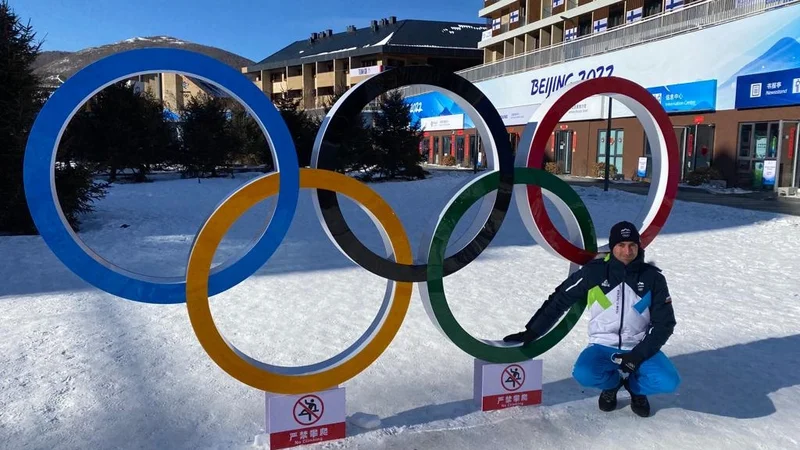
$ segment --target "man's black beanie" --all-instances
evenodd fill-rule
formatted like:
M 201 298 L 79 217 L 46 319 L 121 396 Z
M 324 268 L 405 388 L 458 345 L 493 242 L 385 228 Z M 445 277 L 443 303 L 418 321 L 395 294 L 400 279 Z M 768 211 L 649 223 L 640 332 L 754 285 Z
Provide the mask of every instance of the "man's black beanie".
M 627 241 L 634 242 L 638 245 L 640 245 L 640 235 L 635 225 L 625 220 L 614 225 L 611 229 L 609 236 L 609 250 L 612 250 L 617 243 Z

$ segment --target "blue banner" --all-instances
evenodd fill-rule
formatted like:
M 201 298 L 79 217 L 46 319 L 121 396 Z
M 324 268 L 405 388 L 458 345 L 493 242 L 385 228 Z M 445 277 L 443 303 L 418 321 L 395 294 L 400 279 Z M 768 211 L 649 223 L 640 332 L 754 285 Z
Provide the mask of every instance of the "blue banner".
M 419 122 L 420 119 L 462 114 L 464 115 L 464 128 L 466 129 L 475 127 L 474 123 L 464 110 L 459 106 L 449 97 L 438 92 L 430 92 L 423 94 L 414 96 L 406 97 L 405 102 L 410 105 L 411 123 Z
M 647 89 L 660 101 L 663 108 L 669 113 L 693 112 L 704 111 L 714 111 L 716 106 L 717 80 L 705 80 L 703 81 L 652 87 Z
M 737 109 L 800 105 L 800 68 L 741 76 L 737 77 L 735 108 Z

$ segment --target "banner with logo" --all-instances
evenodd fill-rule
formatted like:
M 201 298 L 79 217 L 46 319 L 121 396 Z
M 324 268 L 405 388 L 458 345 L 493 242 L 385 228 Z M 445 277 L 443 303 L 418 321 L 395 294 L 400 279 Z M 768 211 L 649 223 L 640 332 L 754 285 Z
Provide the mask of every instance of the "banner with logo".
M 637 46 L 579 59 L 538 69 L 478 82 L 478 86 L 498 108 L 541 104 L 544 100 L 571 83 L 592 78 L 614 76 L 626 78 L 648 88 L 657 90 L 661 87 L 678 87 L 678 97 L 664 103 L 666 90 L 661 89 L 663 105 L 674 112 L 705 110 L 730 110 L 736 108 L 737 82 L 740 77 L 796 69 L 800 69 L 800 43 L 797 39 L 800 35 L 800 5 L 796 4 L 742 19 Z M 791 79 L 774 79 L 791 94 Z M 629 114 L 614 101 L 614 116 Z M 775 94 L 761 95 L 776 100 Z M 569 53 L 571 47 L 565 47 L 564 51 Z M 712 81 L 715 92 L 711 95 Z M 688 95 L 692 101 L 685 101 Z
M 737 81 L 736 98 L 735 106 L 738 109 L 800 105 L 800 69 L 790 69 L 786 70 L 750 75 L 739 77 Z

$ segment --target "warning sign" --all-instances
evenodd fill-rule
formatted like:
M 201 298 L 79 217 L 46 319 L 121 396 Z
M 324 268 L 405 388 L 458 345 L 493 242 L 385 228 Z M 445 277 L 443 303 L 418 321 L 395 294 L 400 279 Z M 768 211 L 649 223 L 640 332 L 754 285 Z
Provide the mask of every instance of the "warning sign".
M 502 409 L 517 406 L 526 406 L 540 404 L 542 400 L 542 360 L 534 360 L 521 362 L 517 364 L 494 364 L 479 360 L 475 360 L 474 383 L 474 398 L 483 411 Z
M 345 388 L 337 388 L 332 390 L 301 395 L 282 395 L 266 394 L 266 415 L 267 419 L 266 430 L 269 435 L 270 449 L 280 449 L 339 439 L 343 439 L 346 433 L 345 414 Z
M 324 412 L 324 403 L 317 395 L 307 395 L 297 400 L 295 404 L 294 411 L 294 416 L 297 423 L 305 426 L 312 425 L 320 420 Z
M 505 367 L 501 375 L 501 383 L 506 390 L 511 392 L 519 390 L 524 383 L 525 377 L 525 372 L 523 368 L 517 364 L 515 364 Z

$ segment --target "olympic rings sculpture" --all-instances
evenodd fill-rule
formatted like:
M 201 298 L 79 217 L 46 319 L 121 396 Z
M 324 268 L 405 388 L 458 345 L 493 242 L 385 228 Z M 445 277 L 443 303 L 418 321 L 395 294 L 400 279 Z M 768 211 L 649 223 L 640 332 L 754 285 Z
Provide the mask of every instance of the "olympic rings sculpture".
M 653 177 L 647 201 L 638 222 L 642 231 L 642 246 L 649 245 L 666 222 L 677 192 L 679 162 L 677 141 L 667 113 L 647 90 L 633 82 L 615 77 L 592 79 L 570 85 L 541 104 L 525 128 L 516 161 L 501 116 L 486 96 L 473 84 L 455 74 L 422 65 L 396 68 L 374 75 L 350 89 L 328 112 L 315 140 L 311 168 L 300 168 L 290 133 L 275 107 L 253 83 L 231 68 L 211 58 L 186 50 L 155 48 L 118 53 L 91 64 L 67 80 L 47 101 L 31 130 L 24 162 L 25 195 L 34 221 L 44 241 L 62 263 L 87 282 L 115 296 L 139 302 L 165 304 L 186 302 L 191 324 L 203 348 L 218 366 L 238 380 L 257 389 L 282 394 L 298 394 L 329 389 L 349 380 L 372 364 L 392 342 L 410 305 L 413 283 L 419 283 L 422 300 L 430 319 L 444 335 L 467 354 L 487 362 L 512 363 L 534 358 L 552 348 L 569 333 L 586 307 L 585 301 L 575 305 L 549 333 L 532 343 L 512 345 L 473 338 L 455 319 L 445 298 L 443 279 L 468 265 L 486 249 L 501 226 L 514 194 L 518 209 L 531 236 L 549 252 L 570 261 L 570 273 L 608 249 L 598 249 L 594 227 L 585 205 L 565 181 L 541 169 L 548 136 L 566 112 L 581 100 L 596 95 L 608 95 L 627 106 L 641 122 L 653 152 Z M 56 150 L 64 130 L 81 105 L 106 86 L 134 75 L 157 72 L 178 72 L 215 84 L 244 105 L 267 136 L 278 170 L 251 180 L 226 197 L 199 229 L 190 251 L 185 279 L 146 277 L 117 267 L 88 248 L 66 222 L 55 193 L 54 171 Z M 209 296 L 224 292 L 252 275 L 277 249 L 290 226 L 301 188 L 313 190 L 316 213 L 331 241 L 354 263 L 388 280 L 386 294 L 377 315 L 364 334 L 349 347 L 328 360 L 305 366 L 274 366 L 255 360 L 237 349 L 218 332 L 209 307 Z M 455 191 L 450 201 L 422 239 L 416 261 L 402 224 L 388 204 L 367 185 L 331 170 L 341 143 L 335 137 L 372 99 L 395 88 L 421 84 L 451 96 L 474 120 L 485 147 L 489 169 Z M 277 193 L 278 203 L 269 224 L 239 258 L 211 269 L 214 252 L 231 225 L 252 206 Z M 349 197 L 366 211 L 382 235 L 387 257 L 375 254 L 356 238 L 339 208 L 337 193 Z M 448 245 L 458 220 L 477 202 L 481 201 L 477 217 L 462 236 Z M 567 223 L 567 238 L 560 234 L 546 213 L 542 188 Z

